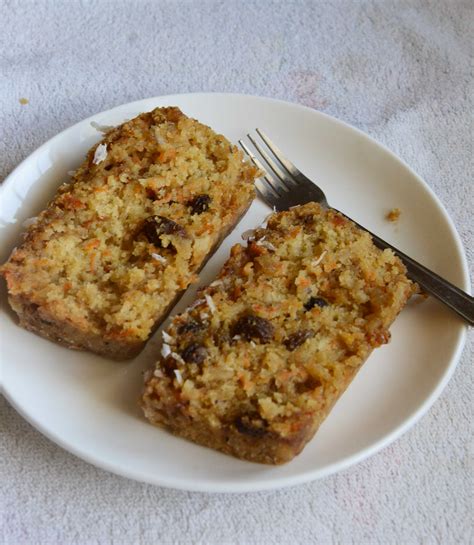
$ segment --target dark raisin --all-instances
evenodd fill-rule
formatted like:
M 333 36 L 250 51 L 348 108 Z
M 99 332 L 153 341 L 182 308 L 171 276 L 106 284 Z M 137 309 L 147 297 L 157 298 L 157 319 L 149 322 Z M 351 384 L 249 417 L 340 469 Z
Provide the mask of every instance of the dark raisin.
M 206 326 L 200 322 L 198 322 L 194 320 L 190 320 L 190 321 L 184 323 L 179 326 L 178 325 L 177 332 L 179 334 L 194 333 L 201 330 Z
M 185 229 L 174 221 L 162 216 L 151 216 L 145 219 L 142 229 L 142 231 L 150 243 L 154 244 L 157 247 L 162 247 L 162 242 L 160 237 L 163 235 L 175 235 L 183 237 L 187 236 Z
M 268 432 L 266 424 L 261 418 L 251 418 L 247 415 L 243 415 L 236 418 L 234 424 L 238 432 L 242 434 L 247 435 L 251 437 L 261 437 L 265 436 Z
M 146 191 L 146 196 L 151 200 L 155 200 L 157 199 L 157 195 L 155 191 L 152 188 L 148 187 L 147 187 L 145 191 Z
M 302 344 L 308 339 L 314 336 L 314 332 L 310 330 L 302 330 L 292 334 L 285 339 L 284 343 L 288 350 L 292 351 Z
M 232 336 L 239 335 L 248 341 L 255 339 L 259 339 L 261 342 L 266 343 L 272 339 L 274 334 L 274 326 L 266 319 L 250 314 L 242 317 L 235 323 L 232 329 Z
M 323 308 L 329 305 L 329 303 L 324 299 L 320 297 L 313 297 L 313 296 L 305 303 L 304 308 L 308 311 L 317 306 L 321 308 Z
M 314 224 L 314 217 L 312 214 L 308 214 L 306 215 L 305 215 L 300 218 L 303 224 L 306 225 L 310 225 Z
M 168 357 L 164 358 L 160 361 L 160 365 L 161 369 L 166 376 L 170 378 L 174 379 L 175 375 L 174 373 L 176 368 L 176 360 L 171 356 L 166 356 Z
M 161 368 L 164 373 L 164 374 L 170 378 L 174 378 L 174 371 L 176 368 L 176 360 L 170 356 L 168 356 L 168 357 L 162 360 L 161 361 Z
M 302 382 L 297 383 L 296 388 L 296 392 L 301 394 L 302 393 L 310 391 L 314 391 L 314 390 L 322 385 L 320 380 L 311 376 L 310 375 L 307 379 Z
M 188 202 L 188 206 L 191 206 L 191 214 L 200 214 L 208 210 L 210 204 L 212 200 L 210 196 L 205 194 L 200 194 L 202 195 L 198 195 Z
M 181 353 L 182 358 L 188 363 L 192 363 L 201 364 L 205 360 L 207 356 L 207 352 L 206 348 L 202 345 L 198 343 L 192 343 L 186 347 Z

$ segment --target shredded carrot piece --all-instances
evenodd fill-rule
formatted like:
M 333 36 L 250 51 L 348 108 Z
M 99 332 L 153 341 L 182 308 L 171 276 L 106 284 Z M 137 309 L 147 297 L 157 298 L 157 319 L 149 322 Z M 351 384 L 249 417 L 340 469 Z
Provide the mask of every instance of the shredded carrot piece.
M 69 194 L 65 194 L 62 200 L 63 205 L 65 209 L 79 209 L 86 208 L 86 204 L 85 204 L 80 200 L 79 199 L 74 197 Z
M 304 288 L 305 287 L 307 287 L 311 285 L 311 280 L 307 278 L 298 278 L 296 282 L 297 285 Z
M 88 250 L 90 250 L 96 248 L 100 245 L 100 243 L 99 239 L 92 239 L 85 244 L 85 248 Z
M 169 162 L 176 157 L 176 150 L 174 149 L 166 149 L 168 150 L 161 151 L 158 155 L 158 162 L 162 163 L 166 163 Z
M 331 220 L 334 226 L 341 226 L 345 224 L 346 222 L 345 218 L 342 217 L 338 215 L 335 215 Z
M 301 231 L 301 227 L 296 227 L 289 230 L 289 237 L 292 238 L 296 238 L 296 237 Z

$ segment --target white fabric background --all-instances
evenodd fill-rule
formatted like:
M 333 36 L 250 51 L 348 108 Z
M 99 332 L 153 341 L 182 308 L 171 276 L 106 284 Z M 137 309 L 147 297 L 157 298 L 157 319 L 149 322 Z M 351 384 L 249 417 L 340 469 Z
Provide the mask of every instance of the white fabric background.
M 276 97 L 305 104 L 349 122 L 385 144 L 410 164 L 433 188 L 453 218 L 467 248 L 473 242 L 472 139 L 472 46 L 468 40 L 474 14 L 469 1 L 386 1 L 351 0 L 279 2 L 261 1 L 63 1 L 0 0 L 0 176 L 1 180 L 40 144 L 71 124 L 104 109 L 149 96 L 192 91 L 230 91 Z M 466 544 L 473 541 L 471 514 L 473 491 L 472 440 L 472 337 L 452 381 L 427 415 L 410 431 L 383 452 L 344 472 L 317 482 L 280 491 L 233 496 L 178 492 L 135 482 L 104 472 L 70 455 L 36 432 L 1 398 L 0 490 L 1 544 L 228 544 L 316 543 L 327 544 Z M 21 106 L 19 97 L 29 98 L 29 105 Z

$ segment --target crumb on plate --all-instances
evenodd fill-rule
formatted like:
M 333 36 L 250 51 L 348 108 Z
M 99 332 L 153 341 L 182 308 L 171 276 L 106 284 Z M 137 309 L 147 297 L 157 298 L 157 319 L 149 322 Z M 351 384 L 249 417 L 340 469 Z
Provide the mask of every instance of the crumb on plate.
M 397 222 L 399 219 L 401 214 L 401 210 L 398 208 L 392 208 L 386 215 L 386 219 L 391 222 Z

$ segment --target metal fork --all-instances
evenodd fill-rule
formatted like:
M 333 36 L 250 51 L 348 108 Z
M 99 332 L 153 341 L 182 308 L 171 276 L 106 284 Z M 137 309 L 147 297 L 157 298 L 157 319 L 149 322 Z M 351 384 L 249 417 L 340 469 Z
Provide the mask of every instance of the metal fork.
M 266 145 L 266 149 L 250 134 L 246 135 L 260 156 L 269 168 L 265 168 L 261 161 L 241 139 L 239 144 L 255 165 L 266 174 L 256 182 L 256 190 L 261 199 L 271 206 L 280 211 L 309 202 L 317 202 L 325 208 L 331 208 L 322 189 L 308 178 L 290 161 L 283 154 L 280 150 L 262 130 L 256 129 L 257 134 Z M 474 325 L 474 298 L 402 252 L 353 220 L 350 220 L 371 235 L 376 246 L 382 249 L 390 248 L 402 260 L 406 267 L 410 278 L 417 283 L 425 291 L 446 305 L 467 321 L 470 325 Z

